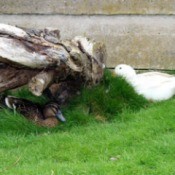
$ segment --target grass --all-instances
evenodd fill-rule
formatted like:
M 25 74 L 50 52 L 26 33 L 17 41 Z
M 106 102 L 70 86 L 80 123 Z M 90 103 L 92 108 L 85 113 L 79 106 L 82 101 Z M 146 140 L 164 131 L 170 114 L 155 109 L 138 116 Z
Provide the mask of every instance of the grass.
M 28 175 L 94 175 L 152 175 L 175 175 L 174 167 L 175 163 L 175 112 L 174 114 L 175 99 L 153 104 L 148 102 L 141 96 L 136 95 L 132 88 L 123 80 L 119 78 L 112 77 L 110 73 L 106 71 L 102 84 L 92 89 L 83 89 L 82 94 L 70 102 L 69 106 L 63 108 L 63 112 L 67 119 L 67 123 L 52 129 L 38 127 L 29 122 L 14 111 L 10 111 L 6 109 L 1 109 L 0 114 L 0 174 L 7 175 L 12 175 L 16 174 L 21 175 L 27 174 Z M 23 96 L 42 103 L 47 100 L 44 96 L 39 99 L 34 97 L 25 89 L 17 92 L 16 96 Z

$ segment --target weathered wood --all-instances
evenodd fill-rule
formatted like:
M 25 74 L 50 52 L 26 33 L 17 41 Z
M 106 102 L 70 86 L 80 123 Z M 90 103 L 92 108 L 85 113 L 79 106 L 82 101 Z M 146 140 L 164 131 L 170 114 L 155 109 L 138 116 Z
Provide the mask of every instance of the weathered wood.
M 105 68 L 106 56 L 106 51 L 105 46 L 104 44 L 99 42 L 95 42 L 94 40 L 91 40 L 87 38 L 80 36 L 76 36 L 72 41 L 77 43 L 77 44 L 79 48 L 87 57 L 84 61 L 84 66 L 83 64 L 84 72 L 85 76 L 86 74 L 86 81 L 89 81 L 93 83 L 91 84 L 95 84 L 99 83 L 99 82 L 103 75 L 103 69 Z M 90 61 L 85 61 L 88 60 Z
M 38 96 L 42 95 L 43 91 L 52 83 L 54 78 L 55 72 L 54 70 L 50 70 L 46 71 L 43 71 L 39 73 L 31 79 L 28 85 L 29 89 L 34 95 Z
M 28 83 L 28 82 L 31 78 L 31 77 L 35 76 L 38 72 L 37 70 L 25 69 L 20 69 L 8 66 L 2 66 L 1 64 L 0 69 L 0 92 L 4 92 L 2 91 L 13 89 L 24 85 Z
M 10 25 L 0 24 L 0 63 L 5 63 L 11 66 L 5 69 L 10 69 L 9 73 L 3 73 L 0 75 L 0 79 L 6 79 L 9 81 L 0 82 L 0 88 L 1 92 L 4 90 L 9 89 L 23 85 L 28 83 L 29 79 L 31 79 L 28 85 L 31 92 L 35 95 L 39 96 L 47 88 L 54 82 L 65 81 L 72 79 L 80 83 L 88 85 L 93 85 L 99 82 L 103 75 L 104 64 L 106 55 L 105 54 L 105 47 L 103 44 L 94 41 L 85 37 L 76 37 L 71 40 L 67 40 L 63 41 L 60 40 L 60 34 L 58 29 L 51 29 L 47 28 L 42 30 L 34 29 L 21 29 Z M 11 77 L 11 72 L 18 77 L 20 77 L 20 82 L 18 78 L 7 78 L 4 76 Z M 19 74 L 23 73 L 23 75 Z
M 22 29 L 18 28 L 14 26 L 12 26 L 5 24 L 0 23 L 0 33 L 2 34 L 9 35 L 17 37 L 27 37 L 27 36 L 26 32 Z
M 46 29 L 41 31 L 37 33 L 36 31 L 32 30 L 25 32 L 25 31 L 21 29 L 21 30 L 15 27 L 11 27 L 10 25 L 0 25 L 0 41 L 1 45 L 0 50 L 0 62 L 11 62 L 28 67 L 33 68 L 43 68 L 55 65 L 59 65 L 61 60 L 66 61 L 69 57 L 69 55 L 67 51 L 62 46 L 58 45 L 54 45 L 54 43 L 50 43 L 51 39 L 48 41 L 49 36 L 56 39 L 57 39 L 58 35 L 54 35 L 56 30 L 50 30 Z
M 41 30 L 29 29 L 22 29 L 12 26 L 0 24 L 0 72 L 1 70 L 0 79 L 0 92 L 18 87 L 27 84 L 29 89 L 34 95 L 39 96 L 44 92 L 48 91 L 50 99 L 55 101 L 57 103 L 51 103 L 42 107 L 24 99 L 20 99 L 13 97 L 5 97 L 4 102 L 6 106 L 12 109 L 15 109 L 37 125 L 50 127 L 54 127 L 59 123 L 57 119 L 63 122 L 66 121 L 60 110 L 59 106 L 64 104 L 72 97 L 77 94 L 82 86 L 90 86 L 99 83 L 103 75 L 104 66 L 106 53 L 104 45 L 84 37 L 79 36 L 69 40 L 61 41 L 60 39 L 59 30 L 55 29 L 45 29 Z M 57 83 L 57 86 L 56 86 L 52 83 Z

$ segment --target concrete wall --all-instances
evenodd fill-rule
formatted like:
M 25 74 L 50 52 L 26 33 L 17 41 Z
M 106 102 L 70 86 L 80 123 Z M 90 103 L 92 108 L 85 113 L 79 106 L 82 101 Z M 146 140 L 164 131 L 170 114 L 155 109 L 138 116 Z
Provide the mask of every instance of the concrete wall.
M 175 69 L 175 4 L 175 0 L 107 0 L 109 1 L 101 0 L 29 0 L 0 0 L 0 22 L 15 25 L 34 28 L 55 27 L 60 29 L 62 38 L 71 38 L 76 35 L 83 35 L 95 38 L 106 43 L 108 55 L 107 66 L 109 67 L 113 67 L 117 64 L 122 63 L 126 63 L 132 65 L 137 68 L 168 69 Z

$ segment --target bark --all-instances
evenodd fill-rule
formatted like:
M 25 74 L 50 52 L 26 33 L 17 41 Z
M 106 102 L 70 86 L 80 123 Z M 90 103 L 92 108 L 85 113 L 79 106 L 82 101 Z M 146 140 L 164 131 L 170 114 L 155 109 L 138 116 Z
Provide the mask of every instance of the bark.
M 9 66 L 3 66 L 3 68 L 1 64 L 0 69 L 0 93 L 4 91 L 16 88 L 24 85 L 28 83 L 28 82 L 31 78 L 31 77 L 35 76 L 38 72 L 37 70 L 25 69 L 20 69 Z
M 50 70 L 46 71 L 43 71 L 39 73 L 30 80 L 28 85 L 29 89 L 34 95 L 38 96 L 42 95 L 43 91 L 52 83 L 54 78 L 55 72 L 54 70 Z
M 34 29 L 24 29 L 13 26 L 2 24 L 0 24 L 0 68 L 1 72 L 0 77 L 0 92 L 10 89 L 18 87 L 28 83 L 29 90 L 34 94 L 38 96 L 42 94 L 44 90 L 48 88 L 54 83 L 59 83 L 63 81 L 71 81 L 69 80 L 77 81 L 81 84 L 89 86 L 97 84 L 102 79 L 106 55 L 105 46 L 101 43 L 85 37 L 78 36 L 70 40 L 60 40 L 60 34 L 58 29 L 49 29 L 47 28 L 42 30 Z

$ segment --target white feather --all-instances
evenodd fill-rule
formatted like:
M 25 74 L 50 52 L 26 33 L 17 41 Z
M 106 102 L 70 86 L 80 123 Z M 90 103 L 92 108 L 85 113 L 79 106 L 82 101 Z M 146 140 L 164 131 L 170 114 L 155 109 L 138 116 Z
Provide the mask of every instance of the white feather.
M 5 103 L 7 106 L 8 107 L 12 109 L 13 109 L 14 106 L 11 106 L 10 102 L 9 101 L 8 97 L 5 98 Z
M 170 98 L 175 95 L 175 76 L 170 75 L 165 73 L 155 72 L 150 72 L 138 74 L 137 75 L 135 71 L 131 66 L 123 64 L 122 64 L 117 66 L 116 65 L 115 72 L 116 74 L 125 78 L 128 83 L 134 88 L 137 93 L 143 95 L 146 99 L 155 101 L 159 101 L 166 100 Z

